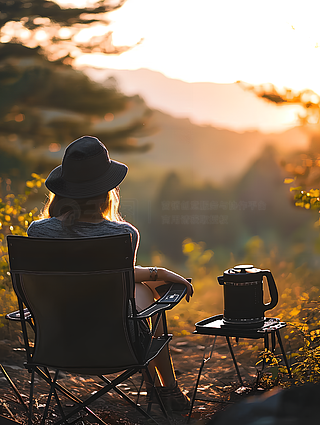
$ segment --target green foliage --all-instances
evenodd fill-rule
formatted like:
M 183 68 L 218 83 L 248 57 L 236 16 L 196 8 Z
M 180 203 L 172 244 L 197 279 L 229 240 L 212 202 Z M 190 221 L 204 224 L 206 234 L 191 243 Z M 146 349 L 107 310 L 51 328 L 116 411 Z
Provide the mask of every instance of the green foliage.
M 259 385 L 265 388 L 270 388 L 278 384 L 280 379 L 280 373 L 286 372 L 286 369 L 280 365 L 281 357 L 278 355 L 267 349 L 259 354 L 259 361 L 255 364 L 263 366 L 261 370 L 264 372 L 260 378 Z
M 291 186 L 290 191 L 296 192 L 294 196 L 295 204 L 296 206 L 301 207 L 307 209 L 312 209 L 319 210 L 320 206 L 319 189 L 311 189 L 308 191 L 302 190 L 301 186 L 298 187 L 292 187 Z
M 216 278 L 221 272 L 214 260 L 214 252 L 206 248 L 203 242 L 197 243 L 188 238 L 183 241 L 183 252 L 187 259 L 186 263 L 188 272 L 183 273 L 192 277 L 192 282 L 195 293 L 190 302 L 182 302 L 174 309 L 168 313 L 168 320 L 170 331 L 173 331 L 176 336 L 190 335 L 194 328 L 194 323 L 214 314 L 220 313 L 219 307 L 222 303 L 222 296 L 220 288 L 217 282 Z
M 27 228 L 34 219 L 37 212 L 37 208 L 35 208 L 30 211 L 26 211 L 25 204 L 30 194 L 39 189 L 44 182 L 43 178 L 35 173 L 32 174 L 33 179 L 26 182 L 25 194 L 16 196 L 11 193 L 7 194 L 4 199 L 0 199 L 0 229 L 3 231 L 0 235 L 1 240 L 3 240 L 7 234 L 11 234 L 24 235 Z
M 282 332 L 289 361 L 291 365 L 293 377 L 293 383 L 298 385 L 308 382 L 320 382 L 320 296 L 320 287 L 317 270 L 312 270 L 303 265 L 297 268 L 292 261 L 286 261 L 282 258 L 279 262 L 279 254 L 277 250 L 273 250 L 268 254 L 264 251 L 263 246 L 255 251 L 249 250 L 245 259 L 262 268 L 270 269 L 274 276 L 279 292 L 279 303 L 269 314 L 286 322 L 287 326 Z M 264 383 L 270 386 L 278 384 L 288 386 L 286 371 L 280 357 L 268 351 L 261 352 L 259 365 L 264 358 L 267 367 L 266 370 L 267 374 Z
M 192 275 L 196 274 L 198 277 L 202 277 L 206 276 L 208 269 L 208 265 L 213 258 L 214 254 L 213 250 L 205 249 L 205 244 L 202 242 L 197 243 L 193 242 L 190 238 L 186 238 L 183 242 L 182 248 L 183 252 L 188 258 L 187 265 Z
M 2 334 L 1 329 L 2 331 L 5 325 L 5 315 L 18 309 L 18 305 L 17 301 L 16 296 L 13 290 L 9 289 L 1 288 L 0 291 L 0 336 L 2 336 Z
M 293 353 L 296 361 L 292 366 L 295 383 L 300 384 L 311 382 L 320 382 L 320 335 L 319 322 L 313 330 L 309 330 L 308 325 L 302 324 L 298 325 L 297 328 L 300 332 L 303 338 L 303 344 L 296 353 Z M 319 317 L 319 305 L 316 310 Z
M 215 253 L 205 248 L 204 243 L 197 243 L 189 239 L 185 240 L 183 244 L 183 251 L 187 258 L 188 271 L 183 274 L 193 277 L 193 282 L 195 293 L 190 303 L 182 302 L 173 310 L 168 315 L 170 330 L 177 336 L 190 335 L 194 329 L 194 323 L 217 314 L 223 314 L 223 303 L 222 288 L 217 281 L 217 276 L 222 274 L 223 270 L 238 264 L 253 264 L 257 267 L 271 270 L 279 292 L 279 303 L 274 309 L 266 313 L 270 317 L 277 317 L 288 324 L 281 332 L 284 345 L 292 371 L 293 381 L 288 380 L 287 373 L 279 349 L 274 353 L 268 350 L 262 351 L 257 362 L 258 344 L 247 341 L 240 342 L 236 356 L 256 363 L 260 367 L 264 363 L 264 368 L 258 383 L 265 388 L 270 388 L 276 385 L 287 386 L 294 384 L 299 385 L 308 382 L 320 382 L 320 285 L 317 270 L 311 270 L 304 265 L 297 267 L 293 262 L 280 257 L 278 250 L 274 249 L 268 252 L 260 238 L 254 237 L 246 244 L 244 257 L 234 258 L 232 254 L 222 268 L 215 262 Z M 264 286 L 264 303 L 268 302 L 268 290 Z
M 9 193 L 0 200 L 0 328 L 4 328 L 4 316 L 9 312 L 17 309 L 17 304 L 16 297 L 11 287 L 11 280 L 9 270 L 8 257 L 8 253 L 6 241 L 7 234 L 22 235 L 26 235 L 26 230 L 32 221 L 37 219 L 37 208 L 27 209 L 26 204 L 31 194 L 36 193 L 43 183 L 44 179 L 33 172 L 32 179 L 26 182 L 24 194 L 16 195 Z

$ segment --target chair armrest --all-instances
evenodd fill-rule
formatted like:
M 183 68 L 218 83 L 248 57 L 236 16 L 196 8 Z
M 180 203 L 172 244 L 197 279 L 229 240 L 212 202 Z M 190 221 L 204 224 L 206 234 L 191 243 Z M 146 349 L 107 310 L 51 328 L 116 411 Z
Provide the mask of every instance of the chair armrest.
M 5 318 L 9 320 L 16 321 L 21 321 L 20 312 L 18 309 L 17 311 L 16 311 L 6 314 Z M 24 319 L 27 321 L 31 321 L 32 316 L 30 312 L 26 307 L 24 310 Z
M 174 283 L 170 287 L 163 296 L 148 307 L 141 311 L 134 317 L 131 319 L 141 319 L 151 317 L 156 314 L 162 311 L 169 310 L 179 303 L 185 295 L 187 291 L 186 285 Z

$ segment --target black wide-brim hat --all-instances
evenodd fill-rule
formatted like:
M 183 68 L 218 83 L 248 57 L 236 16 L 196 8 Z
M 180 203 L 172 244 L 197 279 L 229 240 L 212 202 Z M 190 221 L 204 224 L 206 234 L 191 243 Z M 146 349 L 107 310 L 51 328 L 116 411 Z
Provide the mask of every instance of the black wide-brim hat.
M 104 145 L 95 137 L 89 136 L 84 136 L 67 145 L 61 165 L 52 170 L 45 182 L 46 187 L 55 194 L 63 197 L 79 199 L 98 196 L 111 190 L 120 184 L 127 174 L 128 168 L 125 164 L 110 159 L 108 151 Z

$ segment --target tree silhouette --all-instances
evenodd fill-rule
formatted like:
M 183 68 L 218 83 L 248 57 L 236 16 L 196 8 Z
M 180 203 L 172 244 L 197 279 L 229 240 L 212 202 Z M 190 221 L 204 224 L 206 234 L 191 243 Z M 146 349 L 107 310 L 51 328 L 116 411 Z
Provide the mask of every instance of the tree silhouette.
M 112 47 L 112 34 L 106 30 L 109 22 L 105 13 L 120 8 L 124 1 L 119 1 L 117 5 L 111 6 L 111 2 L 99 1 L 85 8 L 70 7 L 64 8 L 51 1 L 38 0 L 31 2 L 19 0 L 0 0 L 0 153 L 11 159 L 1 170 L 1 176 L 7 178 L 13 174 L 23 176 L 22 169 L 26 167 L 32 171 L 45 172 L 60 160 L 59 150 L 74 139 L 85 134 L 93 134 L 100 138 L 110 150 L 144 150 L 149 148 L 149 143 L 140 144 L 138 140 L 140 135 L 148 135 L 148 118 L 151 111 L 138 96 L 128 97 L 119 92 L 115 84 L 99 84 L 91 80 L 82 72 L 72 67 L 73 58 L 82 53 L 99 50 L 104 53 L 120 53 L 129 47 Z M 90 29 L 98 25 L 104 29 L 104 35 L 97 37 L 93 35 L 81 43 L 76 40 L 81 31 Z M 125 115 L 126 119 L 116 119 Z M 14 169 L 10 164 L 15 163 Z M 43 37 L 39 37 L 40 30 Z
M 296 206 L 308 209 L 320 209 L 320 116 L 320 98 L 318 94 L 311 90 L 294 91 L 287 88 L 280 90 L 271 84 L 266 85 L 254 86 L 239 82 L 244 89 L 251 91 L 261 98 L 278 105 L 297 105 L 301 106 L 301 112 L 298 117 L 301 125 L 308 131 L 309 129 L 311 136 L 308 148 L 304 151 L 294 152 L 281 162 L 288 175 L 284 182 L 295 186 L 289 189 L 295 193 L 294 197 Z
M 87 7 L 80 7 L 72 6 L 62 7 L 54 1 L 38 0 L 34 1 L 24 0 L 0 0 L 0 30 L 1 40 L 6 42 L 11 41 L 22 44 L 28 47 L 41 47 L 41 52 L 48 56 L 51 61 L 59 59 L 70 65 L 72 58 L 84 52 L 89 53 L 96 51 L 104 53 L 120 53 L 129 48 L 125 46 L 115 47 L 112 43 L 112 34 L 108 29 L 109 22 L 107 13 L 120 8 L 126 0 L 119 0 L 117 4 L 107 0 L 99 0 L 93 3 L 89 3 Z M 87 35 L 83 41 L 79 41 L 79 33 L 85 30 Z M 93 31 L 99 27 L 99 35 Z
M 302 112 L 299 116 L 299 120 L 302 125 L 312 124 L 313 125 L 320 124 L 320 96 L 313 91 L 308 89 L 300 91 L 295 91 L 286 87 L 281 91 L 271 84 L 260 85 L 256 86 L 250 85 L 242 82 L 238 82 L 243 89 L 251 91 L 256 95 L 261 98 L 278 105 L 298 105 L 302 107 Z

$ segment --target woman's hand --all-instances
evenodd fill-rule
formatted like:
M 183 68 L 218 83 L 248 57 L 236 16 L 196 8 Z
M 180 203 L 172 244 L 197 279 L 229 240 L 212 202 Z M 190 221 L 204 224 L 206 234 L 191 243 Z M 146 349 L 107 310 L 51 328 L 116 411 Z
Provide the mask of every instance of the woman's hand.
M 185 285 L 187 289 L 186 297 L 186 301 L 189 302 L 191 297 L 193 296 L 194 290 L 192 284 L 187 281 L 186 279 L 174 272 L 163 268 L 158 268 L 157 271 L 156 280 L 151 280 L 150 275 L 150 271 L 148 267 L 144 267 L 136 266 L 134 270 L 135 274 L 135 282 L 143 282 L 155 292 L 155 288 L 161 285 L 161 281 L 163 281 L 163 284 L 170 283 L 179 283 Z M 155 277 L 155 273 L 153 273 L 151 278 Z

